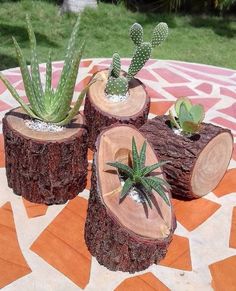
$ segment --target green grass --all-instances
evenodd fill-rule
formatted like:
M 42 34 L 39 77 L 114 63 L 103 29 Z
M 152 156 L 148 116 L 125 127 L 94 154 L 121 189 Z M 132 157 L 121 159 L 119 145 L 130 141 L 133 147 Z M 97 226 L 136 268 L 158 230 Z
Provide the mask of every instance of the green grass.
M 100 4 L 97 10 L 87 9 L 83 12 L 80 31 L 81 40 L 85 39 L 87 42 L 84 58 L 95 57 L 111 57 L 115 51 L 119 52 L 122 57 L 131 57 L 133 50 L 132 43 L 128 35 L 128 31 L 131 24 L 138 22 L 144 26 L 145 40 L 150 40 L 153 28 L 155 24 L 161 21 L 167 22 L 170 28 L 170 33 L 167 41 L 161 47 L 154 49 L 152 57 L 160 59 L 171 59 L 202 63 L 231 68 L 236 69 L 236 59 L 235 55 L 236 41 L 236 22 L 215 17 L 187 16 L 163 15 L 151 15 L 127 11 L 123 6 L 116 6 L 109 4 Z M 15 2 L 6 2 L 0 3 L 0 70 L 12 67 L 18 66 L 13 47 L 11 36 L 15 36 L 23 49 L 26 56 L 29 56 L 28 42 L 28 38 L 25 26 L 25 14 L 30 13 L 38 42 L 39 62 L 45 62 L 50 48 L 53 50 L 53 60 L 62 60 L 72 28 L 77 15 L 69 14 L 60 15 L 58 6 L 47 1 L 36 1 L 24 0 Z

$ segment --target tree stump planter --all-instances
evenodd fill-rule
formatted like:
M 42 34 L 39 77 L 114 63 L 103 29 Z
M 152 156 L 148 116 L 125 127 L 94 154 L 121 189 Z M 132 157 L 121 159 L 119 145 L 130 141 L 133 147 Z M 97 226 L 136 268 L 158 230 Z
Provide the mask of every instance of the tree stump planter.
M 30 129 L 25 125 L 25 121 L 28 117 L 21 108 L 16 108 L 7 113 L 3 119 L 3 131 L 5 144 L 6 164 L 6 172 L 9 187 L 17 194 L 32 202 L 50 204 L 61 204 L 74 197 L 85 188 L 88 162 L 87 161 L 88 137 L 82 116 L 78 114 L 72 123 L 60 132 L 40 132 Z
M 91 185 L 91 189 L 85 227 L 85 240 L 88 248 L 92 255 L 96 257 L 99 263 L 114 271 L 118 270 L 132 273 L 146 269 L 152 264 L 159 261 L 164 258 L 169 244 L 176 226 L 175 215 L 174 217 L 172 206 L 168 206 L 158 194 L 154 192 L 155 198 L 155 205 L 152 209 L 148 208 L 142 203 L 138 203 L 128 196 L 119 204 L 120 192 L 122 188 L 119 176 L 113 168 L 107 165 L 107 161 L 113 161 L 128 162 L 131 149 L 131 140 L 134 135 L 139 150 L 145 139 L 134 127 L 123 125 L 113 125 L 101 133 L 96 143 L 96 151 L 94 157 Z M 157 159 L 154 152 L 149 144 L 147 144 L 146 166 L 155 163 Z M 162 174 L 156 170 L 156 173 Z
M 131 124 L 138 128 L 144 124 L 147 120 L 150 107 L 150 98 L 147 94 L 144 85 L 138 79 L 134 79 L 130 81 L 129 88 L 129 97 L 125 101 L 119 102 L 113 102 L 108 100 L 105 95 L 105 90 L 108 74 L 108 70 L 104 70 L 97 73 L 92 77 L 98 79 L 89 89 L 85 101 L 85 106 L 84 111 L 86 123 L 88 127 L 89 135 L 89 147 L 94 151 L 96 140 L 101 130 L 110 125 L 116 123 Z
M 154 149 L 159 159 L 164 160 L 168 160 L 172 163 L 165 164 L 163 168 L 166 178 L 172 188 L 172 195 L 186 199 L 190 199 L 202 197 L 213 190 L 223 177 L 230 161 L 233 148 L 233 139 L 230 130 L 219 127 L 212 124 L 202 123 L 199 133 L 189 137 L 181 135 L 177 135 L 170 127 L 168 116 L 158 116 L 153 119 L 148 121 L 140 130 Z

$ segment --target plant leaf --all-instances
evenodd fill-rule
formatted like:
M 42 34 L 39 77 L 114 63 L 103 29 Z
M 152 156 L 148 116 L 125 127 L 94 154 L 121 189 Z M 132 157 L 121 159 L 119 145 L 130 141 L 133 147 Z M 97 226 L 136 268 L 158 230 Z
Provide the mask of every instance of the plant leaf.
M 132 157 L 133 167 L 134 173 L 138 173 L 140 169 L 140 165 L 139 156 L 138 154 L 136 142 L 134 137 L 132 137 Z
M 181 104 L 183 104 L 184 103 L 186 107 L 186 110 L 189 111 L 190 111 L 191 107 L 192 107 L 192 103 L 191 102 L 188 98 L 184 97 L 182 97 L 178 99 L 175 104 L 175 109 L 177 116 L 178 117 L 179 117 Z
M 182 128 L 184 132 L 189 133 L 194 133 L 198 131 L 200 126 L 198 123 L 196 123 L 189 121 L 185 121 L 184 123 L 183 121 L 183 125 Z
M 168 199 L 162 186 L 162 185 L 151 177 L 147 177 L 145 178 L 144 178 L 148 185 L 158 193 L 163 199 L 168 206 L 170 206 L 170 204 L 169 199 Z
M 33 87 L 31 78 L 26 62 L 19 45 L 14 37 L 13 36 L 13 41 L 15 48 L 21 72 L 24 85 L 26 94 L 29 100 L 31 106 L 33 110 L 37 115 L 39 117 L 41 116 L 41 112 L 36 99 Z
M 145 177 L 141 177 L 140 180 L 140 182 L 144 188 L 145 188 L 148 193 L 150 193 L 152 191 L 152 187 L 148 184 Z
M 144 142 L 141 149 L 140 154 L 139 161 L 140 165 L 140 169 L 141 169 L 145 166 L 146 156 L 146 148 L 147 144 L 145 140 Z
M 57 89 L 57 94 L 55 94 L 59 97 L 62 97 L 62 94 L 60 94 L 62 91 L 67 81 L 68 76 L 68 72 L 70 71 L 72 61 L 73 61 L 76 43 L 76 40 L 79 29 L 80 20 L 80 16 L 79 16 L 73 29 L 69 42 L 63 68 L 59 82 Z
M 180 127 L 178 123 L 175 118 L 175 116 L 174 116 L 172 111 L 170 109 L 169 112 L 169 119 L 171 123 L 172 128 L 173 127 L 177 127 L 176 128 L 180 129 Z
M 78 112 L 82 104 L 84 98 L 90 86 L 95 82 L 96 82 L 96 79 L 94 79 L 86 86 L 80 94 L 74 106 L 69 112 L 65 119 L 55 124 L 62 126 L 69 124 L 74 117 Z
M 204 109 L 204 107 L 200 104 L 195 104 L 197 105 L 193 105 L 190 110 L 190 113 L 193 119 L 194 123 L 201 123 L 203 120 L 205 116 Z
M 31 72 L 32 84 L 34 89 L 35 97 L 37 100 L 38 105 L 43 113 L 44 110 L 44 105 L 42 100 L 43 96 L 43 91 L 40 76 L 39 68 L 38 59 L 36 51 L 36 40 L 35 36 L 30 20 L 29 16 L 27 14 L 26 18 L 28 35 L 29 35 L 30 44 L 31 54 Z
M 168 161 L 161 161 L 159 162 L 154 164 L 150 166 L 147 166 L 142 169 L 141 174 L 143 177 L 149 174 L 155 170 L 155 169 L 159 168 L 164 165 L 170 162 Z
M 149 193 L 145 192 L 147 191 L 143 189 L 142 192 L 144 200 L 148 203 L 149 206 L 152 210 L 152 202 L 150 198 Z
M 169 183 L 165 180 L 162 178 L 160 178 L 156 176 L 149 176 L 151 177 L 146 177 L 148 178 L 154 181 L 155 181 L 161 185 L 162 185 L 168 189 L 171 189 L 171 187 Z
M 181 128 L 183 128 L 183 124 L 186 120 L 187 121 L 193 122 L 192 116 L 190 114 L 187 110 L 186 105 L 185 103 L 181 103 L 179 113 L 178 119 L 180 124 Z
M 33 118 L 40 119 L 30 108 L 21 98 L 15 89 L 7 79 L 0 73 L 0 78 L 3 82 L 14 98 L 21 106 L 27 114 Z
M 127 179 L 126 180 L 123 186 L 120 196 L 120 200 L 121 200 L 127 195 L 129 191 L 132 187 L 133 185 L 133 181 L 129 178 Z
M 133 170 L 128 166 L 119 162 L 107 162 L 107 165 L 109 165 L 116 168 L 121 171 L 123 172 L 131 178 L 133 177 Z

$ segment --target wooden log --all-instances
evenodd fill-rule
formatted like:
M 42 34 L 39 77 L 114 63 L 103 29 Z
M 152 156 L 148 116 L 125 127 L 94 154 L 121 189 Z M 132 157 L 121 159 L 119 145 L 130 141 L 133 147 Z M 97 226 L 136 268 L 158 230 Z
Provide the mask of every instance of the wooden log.
M 85 188 L 88 162 L 87 163 L 88 135 L 84 123 L 83 117 L 79 113 L 72 123 L 60 132 L 39 132 L 31 129 L 25 125 L 25 119 L 29 118 L 19 107 L 7 113 L 3 119 L 3 131 L 5 144 L 6 162 L 6 172 L 9 186 L 17 194 L 32 202 L 50 204 L 56 204 L 65 203 L 68 199 L 72 199 Z
M 172 206 L 168 206 L 160 196 L 154 191 L 154 205 L 152 209 L 147 207 L 146 203 L 138 203 L 128 195 L 120 204 L 119 201 L 120 192 L 122 188 L 119 176 L 114 169 L 105 163 L 116 160 L 124 163 L 129 161 L 129 155 L 131 151 L 131 140 L 134 135 L 139 151 L 145 139 L 134 127 L 123 125 L 113 125 L 102 132 L 96 143 L 96 151 L 94 157 L 91 184 L 91 188 L 85 228 L 85 240 L 91 254 L 96 257 L 99 263 L 114 271 L 118 270 L 132 273 L 146 269 L 153 263 L 157 263 L 165 257 L 168 245 L 171 241 L 173 233 L 176 227 L 176 223 Z M 154 152 L 149 144 L 147 144 L 147 153 L 146 166 L 158 162 Z M 159 169 L 154 172 L 162 177 Z
M 113 102 L 108 100 L 105 95 L 105 87 L 107 82 L 108 74 L 108 70 L 104 70 L 95 74 L 93 78 L 99 79 L 89 88 L 85 101 L 85 106 L 84 111 L 86 123 L 88 127 L 89 135 L 89 147 L 94 150 L 96 140 L 100 132 L 106 127 L 112 124 L 119 123 L 127 124 L 131 124 L 138 128 L 144 124 L 147 120 L 150 107 L 150 97 L 148 96 L 144 86 L 142 82 L 137 79 L 131 80 L 129 84 L 129 97 L 125 101 L 119 102 Z
M 213 190 L 223 177 L 228 166 L 231 158 L 233 147 L 233 139 L 230 130 L 219 127 L 212 124 L 202 123 L 199 133 L 189 137 L 178 135 L 170 128 L 170 124 L 167 116 L 158 116 L 153 119 L 148 121 L 140 130 L 153 147 L 159 159 L 164 160 L 168 160 L 171 162 L 163 166 L 163 170 L 168 181 L 172 188 L 172 195 L 186 199 L 198 198 L 205 195 Z

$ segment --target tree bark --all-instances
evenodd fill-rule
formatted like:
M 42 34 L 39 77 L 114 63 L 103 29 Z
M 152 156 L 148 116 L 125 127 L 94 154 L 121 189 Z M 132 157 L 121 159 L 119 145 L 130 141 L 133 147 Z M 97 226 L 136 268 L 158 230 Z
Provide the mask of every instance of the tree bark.
M 138 79 L 134 79 L 130 82 L 129 87 L 129 96 L 127 100 L 122 102 L 109 102 L 105 96 L 105 92 L 104 92 L 107 79 L 107 70 L 105 71 L 101 71 L 94 75 L 93 78 L 98 78 L 98 81 L 93 84 L 90 88 L 87 94 L 85 101 L 85 106 L 84 111 L 86 123 L 88 127 L 89 135 L 89 146 L 93 151 L 95 148 L 95 143 L 98 136 L 101 131 L 106 127 L 116 123 L 127 124 L 133 125 L 137 128 L 141 127 L 147 120 L 150 107 L 150 98 L 147 94 L 144 85 Z
M 119 197 L 121 189 L 119 179 L 117 173 L 112 174 L 106 165 L 106 161 L 117 160 L 129 160 L 123 156 L 126 148 L 126 153 L 130 152 L 132 135 L 139 143 L 139 149 L 144 140 L 143 136 L 133 127 L 122 125 L 113 125 L 102 132 L 96 144 L 96 152 L 95 152 L 92 172 L 91 189 L 85 227 L 85 240 L 88 248 L 92 255 L 96 257 L 99 263 L 111 270 L 118 271 L 128 272 L 132 273 L 146 269 L 153 263 L 157 263 L 166 256 L 167 248 L 171 241 L 173 233 L 176 227 L 176 222 L 172 207 L 167 206 L 156 192 L 155 197 L 157 204 L 153 209 L 146 209 L 141 203 L 137 203 L 128 196 L 119 204 Z M 147 150 L 148 164 L 156 161 L 156 157 L 149 144 Z M 116 136 L 119 141 L 117 143 Z
M 74 197 L 85 188 L 87 172 L 87 151 L 88 147 L 87 144 L 88 140 L 87 131 L 83 124 L 83 118 L 79 113 L 73 122 L 61 132 L 37 132 L 26 127 L 24 120 L 29 118 L 21 109 L 14 109 L 7 113 L 3 119 L 3 131 L 5 144 L 6 164 L 6 172 L 9 187 L 17 194 L 32 202 L 50 204 L 61 204 Z
M 159 116 L 149 121 L 139 129 L 154 148 L 156 154 L 160 160 L 167 160 L 171 162 L 164 165 L 163 170 L 168 181 L 172 188 L 172 195 L 186 199 L 198 198 L 210 192 L 215 188 L 222 178 L 229 164 L 233 149 L 232 136 L 230 130 L 219 127 L 212 124 L 202 123 L 199 133 L 194 135 L 190 138 L 182 135 L 177 135 L 170 127 L 168 116 Z

